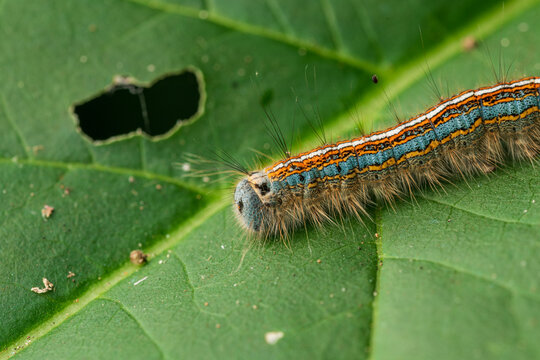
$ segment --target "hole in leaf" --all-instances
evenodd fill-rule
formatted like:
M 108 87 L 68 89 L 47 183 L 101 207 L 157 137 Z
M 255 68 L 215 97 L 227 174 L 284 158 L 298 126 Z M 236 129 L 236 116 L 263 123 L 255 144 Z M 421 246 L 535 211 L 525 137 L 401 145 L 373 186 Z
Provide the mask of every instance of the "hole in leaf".
M 106 91 L 89 100 L 74 106 L 74 111 L 80 130 L 91 139 L 95 141 L 101 141 L 120 136 L 141 132 L 151 137 L 158 137 L 168 134 L 176 129 L 179 125 L 188 121 L 200 113 L 201 105 L 202 77 L 190 70 L 167 76 L 156 81 L 148 86 L 143 86 L 135 83 L 134 79 L 125 77 L 117 77 L 114 84 Z

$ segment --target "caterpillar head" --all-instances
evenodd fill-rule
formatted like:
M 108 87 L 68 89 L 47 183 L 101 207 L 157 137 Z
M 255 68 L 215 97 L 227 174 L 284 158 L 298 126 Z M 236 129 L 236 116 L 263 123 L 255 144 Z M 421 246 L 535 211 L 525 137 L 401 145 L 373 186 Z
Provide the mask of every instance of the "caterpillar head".
M 256 233 L 260 233 L 268 230 L 271 226 L 272 221 L 270 219 L 272 200 L 274 193 L 272 189 L 270 180 L 264 171 L 258 171 L 250 174 L 239 182 L 236 188 L 234 196 L 234 211 L 241 224 L 247 229 Z

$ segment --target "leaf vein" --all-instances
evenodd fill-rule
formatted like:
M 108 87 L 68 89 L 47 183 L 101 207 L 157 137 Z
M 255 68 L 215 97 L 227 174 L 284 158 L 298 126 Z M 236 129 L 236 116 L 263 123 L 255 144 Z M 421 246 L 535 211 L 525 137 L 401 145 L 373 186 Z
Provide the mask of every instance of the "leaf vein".
M 2 106 L 4 110 L 4 112 L 8 121 L 25 152 L 28 159 L 32 159 L 33 157 L 32 153 L 30 152 L 30 148 L 25 139 L 21 131 L 15 123 L 9 111 L 9 109 L 4 95 L 0 93 L 0 98 Z
M 281 10 L 281 8 L 278 3 L 277 4 L 275 0 L 267 0 L 265 1 L 267 6 L 270 10 L 274 18 L 282 29 L 284 33 L 292 36 L 296 35 L 290 23 L 286 17 Z
M 530 293 L 520 291 L 505 284 L 501 282 L 495 280 L 489 277 L 450 264 L 435 260 L 416 258 L 407 257 L 391 256 L 384 255 L 383 258 L 385 260 L 412 261 L 419 262 L 423 262 L 438 266 L 444 268 L 466 275 L 479 279 L 492 284 L 510 293 L 510 294 L 529 298 L 534 300 L 540 302 L 540 296 Z
M 118 167 L 103 165 L 96 163 L 57 162 L 53 161 L 32 159 L 19 159 L 16 163 L 28 165 L 72 170 L 75 169 L 92 170 L 115 174 L 120 174 L 130 176 L 136 176 L 150 180 L 154 180 L 164 182 L 193 192 L 201 195 L 205 194 L 203 189 L 169 176 L 136 169 Z M 0 164 L 14 164 L 13 159 L 0 158 Z
M 103 297 L 99 298 L 103 301 L 108 301 L 118 306 L 119 310 L 123 312 L 137 324 L 141 331 L 155 346 L 159 354 L 161 359 L 162 359 L 166 358 L 162 350 L 157 342 L 145 329 L 135 315 L 130 312 L 120 301 L 113 299 L 105 297 Z
M 216 313 L 208 311 L 202 308 L 198 302 L 196 300 L 196 293 L 195 295 L 196 289 L 195 287 L 192 283 L 190 279 L 186 264 L 184 262 L 179 256 L 176 252 L 172 251 L 171 254 L 172 254 L 174 258 L 176 258 L 185 275 L 186 279 L 186 283 L 187 283 L 191 290 L 191 300 L 193 304 L 200 313 L 202 313 L 213 316 L 220 317 L 225 317 L 225 315 L 220 313 Z
M 435 203 L 453 208 L 467 213 L 473 215 L 486 219 L 490 220 L 504 223 L 509 224 L 517 224 L 521 225 L 534 227 L 540 225 L 540 224 L 528 223 L 521 222 L 518 220 L 514 220 L 499 218 L 485 214 L 480 213 L 472 210 L 461 207 L 456 204 L 453 204 L 425 196 L 423 198 L 434 203 Z
M 379 66 L 368 61 L 346 55 L 304 40 L 275 31 L 246 23 L 244 23 L 212 13 L 204 20 L 215 24 L 238 32 L 262 37 L 289 45 L 298 48 L 303 48 L 324 58 L 347 64 L 355 68 L 363 70 L 370 73 L 379 73 L 383 71 Z M 153 0 L 124 0 L 142 5 L 151 8 L 173 14 L 200 19 L 199 15 L 199 11 L 185 6 L 173 4 L 163 3 Z
M 322 8 L 322 12 L 325 18 L 329 33 L 330 33 L 336 51 L 340 53 L 343 52 L 343 41 L 337 24 L 337 20 L 334 12 L 331 5 L 328 0 L 320 0 L 320 4 Z
M 382 242 L 383 231 L 382 224 L 382 209 L 379 205 L 375 211 L 375 221 L 378 237 L 375 242 L 376 246 L 376 254 L 377 258 L 376 265 L 376 270 L 374 288 L 373 295 L 373 299 L 371 303 L 372 311 L 371 317 L 370 332 L 368 342 L 368 348 L 369 350 L 368 359 L 372 359 L 375 335 L 376 331 L 377 321 L 378 299 L 377 294 L 379 293 L 381 272 L 383 267 L 379 265 L 383 257 Z

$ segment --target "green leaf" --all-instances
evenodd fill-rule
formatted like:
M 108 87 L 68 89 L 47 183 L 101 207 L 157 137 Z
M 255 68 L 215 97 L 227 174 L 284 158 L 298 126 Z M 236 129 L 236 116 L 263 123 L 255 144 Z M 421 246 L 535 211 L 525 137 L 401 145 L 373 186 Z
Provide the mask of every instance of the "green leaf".
M 294 100 L 298 98 L 309 117 L 319 115 L 333 140 L 355 135 L 355 120 L 380 129 L 393 122 L 387 98 L 402 118 L 412 116 L 438 101 L 430 87 L 434 80 L 446 97 L 460 90 L 494 83 L 490 68 L 498 68 L 499 50 L 513 77 L 537 75 L 540 2 L 531 0 L 471 2 L 467 0 L 410 2 L 396 1 L 276 1 L 114 0 L 42 1 L 0 0 L 0 204 L 0 319 L 0 357 L 39 358 L 299 358 L 454 359 L 467 358 L 528 359 L 540 357 L 540 311 L 540 182 L 537 168 L 527 164 L 510 165 L 486 177 L 458 180 L 438 192 L 426 189 L 388 208 L 381 204 L 371 210 L 374 222 L 344 218 L 338 224 L 299 232 L 288 242 L 253 243 L 234 223 L 227 180 L 207 184 L 200 178 L 184 178 L 182 168 L 174 165 L 188 153 L 209 157 L 211 149 L 221 148 L 248 165 L 254 163 L 255 151 L 277 154 L 265 130 L 261 101 L 267 101 L 287 138 L 295 136 L 294 151 L 307 150 L 318 142 Z M 96 145 L 78 131 L 72 107 L 103 92 L 117 75 L 130 75 L 143 85 L 186 69 L 195 69 L 201 76 L 201 113 L 166 138 L 154 139 L 135 134 Z M 139 268 L 128 262 L 130 251 L 139 248 L 152 255 L 148 264 Z M 31 291 L 46 278 L 54 284 L 53 290 L 40 295 Z M 467 52 L 462 46 L 466 35 L 477 40 L 477 47 Z M 46 204 L 55 209 L 48 219 L 40 213 Z M 381 81 L 376 86 L 370 79 L 375 72 Z

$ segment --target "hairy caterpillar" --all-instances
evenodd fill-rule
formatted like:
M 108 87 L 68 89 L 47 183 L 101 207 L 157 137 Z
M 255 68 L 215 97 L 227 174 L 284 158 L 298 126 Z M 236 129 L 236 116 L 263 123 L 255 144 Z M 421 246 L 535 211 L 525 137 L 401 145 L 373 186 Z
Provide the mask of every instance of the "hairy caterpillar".
M 388 129 L 353 139 L 319 147 L 313 150 L 289 157 L 259 171 L 251 172 L 238 182 L 234 196 L 234 211 L 241 225 L 249 231 L 263 236 L 276 235 L 284 236 L 297 226 L 310 222 L 318 224 L 331 218 L 331 214 L 346 211 L 357 215 L 366 214 L 366 206 L 375 200 L 391 201 L 397 196 L 410 193 L 413 189 L 422 185 L 439 186 L 441 182 L 457 175 L 464 177 L 489 172 L 509 157 L 514 160 L 531 160 L 540 153 L 540 77 L 530 77 L 515 81 L 499 83 L 494 86 L 465 91 L 441 102 L 419 115 Z

